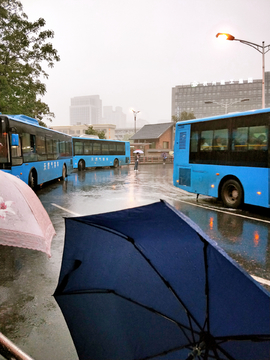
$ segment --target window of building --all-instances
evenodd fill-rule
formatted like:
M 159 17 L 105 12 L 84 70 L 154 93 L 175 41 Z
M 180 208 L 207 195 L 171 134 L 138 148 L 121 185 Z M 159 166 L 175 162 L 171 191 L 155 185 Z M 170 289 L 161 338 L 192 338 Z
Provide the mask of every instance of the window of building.
M 169 147 L 169 142 L 167 141 L 163 141 L 163 149 L 168 149 Z

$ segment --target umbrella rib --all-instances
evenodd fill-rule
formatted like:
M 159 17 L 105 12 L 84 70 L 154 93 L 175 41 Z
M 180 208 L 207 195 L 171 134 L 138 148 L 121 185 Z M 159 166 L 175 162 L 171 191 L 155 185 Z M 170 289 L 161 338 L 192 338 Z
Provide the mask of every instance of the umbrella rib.
M 123 295 L 119 293 L 112 289 L 97 289 L 93 290 L 76 290 L 76 292 L 72 292 L 72 291 L 57 295 L 58 296 L 75 295 L 86 294 L 98 294 L 96 293 L 105 294 L 113 294 L 126 300 L 146 309 L 147 310 L 164 318 L 172 322 L 176 325 L 182 330 L 188 341 L 190 341 L 187 334 L 186 335 L 185 330 L 189 330 L 191 329 L 187 326 L 164 314 L 159 311 L 155 310 L 155 309 L 141 303 Z M 197 333 L 195 334 L 199 334 L 200 333 L 193 330 L 192 331 Z
M 118 296 L 122 298 L 146 309 L 172 322 L 180 328 L 187 339 L 189 342 L 190 340 L 188 336 L 185 331 L 186 330 L 190 330 L 190 328 L 189 328 L 185 325 L 158 311 L 146 305 L 140 303 L 132 299 L 120 294 L 113 290 L 112 292 L 117 296 Z M 192 332 L 196 332 L 193 330 L 192 328 Z M 199 334 L 199 332 L 196 333 Z
M 194 332 L 190 318 L 191 319 L 192 319 L 197 326 L 198 328 L 202 330 L 202 328 L 198 321 L 196 319 L 188 309 L 182 300 L 178 295 L 171 285 L 162 275 L 155 267 L 151 262 L 137 246 L 132 238 L 127 239 L 132 243 L 135 248 L 141 255 L 146 261 L 149 265 L 156 273 L 165 285 L 173 294 L 179 302 L 183 307 L 184 308 L 189 319 L 190 327 L 191 325 L 192 332 Z
M 137 246 L 134 239 L 120 232 L 102 225 L 93 223 L 92 222 L 86 223 L 89 225 L 103 230 L 117 235 L 121 237 L 131 243 L 134 247 L 140 254 L 155 272 L 159 277 L 165 285 L 174 295 L 183 307 L 185 310 L 188 317 L 192 319 L 199 329 L 203 330 L 203 329 L 197 320 L 193 316 L 191 312 L 188 309 L 182 300 L 175 291 L 170 284 L 161 274 L 155 267 L 151 262 Z M 85 223 L 85 220 L 83 221 L 79 219 L 75 218 L 74 221 L 81 222 Z M 189 319 L 190 323 L 191 325 L 191 321 Z
M 213 348 L 213 351 L 216 357 L 214 357 L 218 360 L 221 359 L 218 353 L 217 354 L 217 349 L 224 355 L 225 355 L 227 360 L 237 360 L 236 358 L 231 356 L 227 351 L 222 348 L 217 344 L 216 343 L 216 347 Z
M 221 359 L 217 353 L 216 349 L 217 349 L 224 355 L 225 355 L 228 360 L 237 360 L 237 359 L 229 354 L 226 350 L 219 346 L 222 344 L 228 341 L 236 340 L 240 340 L 244 341 L 246 340 L 250 340 L 252 341 L 251 337 L 256 337 L 252 335 L 251 336 L 247 336 L 243 335 L 244 336 L 233 336 L 224 338 L 223 341 L 218 341 L 219 339 L 223 339 L 221 338 L 215 338 L 215 345 L 216 345 L 213 349 L 214 353 L 219 357 L 216 359 Z M 269 336 L 266 336 L 266 339 L 261 341 L 268 341 L 270 340 Z M 254 341 L 260 341 L 258 340 L 252 340 Z M 264 336 L 263 334 L 262 336 Z
M 220 344 L 225 342 L 234 340 L 245 341 L 261 342 L 265 342 L 270 341 L 270 335 L 258 334 L 256 335 L 235 335 L 223 337 L 215 337 L 215 338 L 219 343 Z

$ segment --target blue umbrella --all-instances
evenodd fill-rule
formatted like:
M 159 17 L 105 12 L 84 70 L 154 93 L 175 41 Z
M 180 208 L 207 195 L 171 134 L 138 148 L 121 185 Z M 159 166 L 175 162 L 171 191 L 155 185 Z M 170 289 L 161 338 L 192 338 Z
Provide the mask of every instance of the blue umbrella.
M 59 282 L 54 295 L 64 315 L 80 359 L 108 360 L 143 359 L 235 359 L 240 360 L 269 359 L 270 349 L 270 295 L 218 246 L 214 241 L 210 239 L 189 219 L 166 202 L 162 201 L 145 206 L 109 213 L 71 218 L 66 219 L 66 233 L 64 250 Z

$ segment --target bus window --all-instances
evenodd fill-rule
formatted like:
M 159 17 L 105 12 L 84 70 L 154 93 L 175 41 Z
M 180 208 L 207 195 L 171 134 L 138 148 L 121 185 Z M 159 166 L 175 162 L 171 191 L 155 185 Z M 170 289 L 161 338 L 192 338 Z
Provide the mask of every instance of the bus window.
M 84 155 L 92 155 L 93 153 L 92 144 L 93 143 L 89 141 L 85 141 L 84 146 Z
M 120 155 L 124 155 L 125 153 L 125 147 L 124 143 L 117 143 L 116 146 L 117 146 L 117 150 L 116 154 Z
M 109 144 L 109 151 L 110 155 L 116 154 L 116 143 L 114 142 L 110 143 Z
M 233 130 L 232 139 L 232 150 L 237 151 L 246 151 L 247 149 L 248 131 L 248 127 L 241 127 Z
M 49 160 L 53 160 L 54 158 L 53 142 L 53 139 L 46 137 L 46 149 L 48 157 Z
M 53 141 L 53 151 L 55 161 L 57 158 L 58 160 L 59 154 L 59 140 L 55 139 Z
M 198 150 L 198 133 L 197 131 L 193 131 L 191 134 L 190 150 L 192 152 L 197 152 Z
M 102 145 L 102 155 L 109 155 L 109 144 L 105 142 L 103 142 Z
M 202 131 L 201 133 L 200 146 L 200 150 L 203 151 L 211 151 L 212 149 L 213 131 L 214 130 L 209 130 L 205 131 Z
M 28 133 L 23 133 L 22 136 L 22 149 L 24 162 L 28 162 L 35 161 L 37 160 L 36 145 L 36 136 Z
M 22 163 L 22 157 L 21 144 L 21 140 L 19 136 L 19 145 L 17 146 L 11 146 L 12 165 L 21 165 Z
M 267 137 L 268 139 L 267 126 L 252 126 L 250 127 L 244 127 L 238 128 L 233 130 L 232 150 L 238 151 L 257 150 L 255 151 L 262 150 L 267 150 L 268 148 Z
M 46 146 L 45 140 L 45 136 L 39 135 L 37 135 L 36 140 L 36 145 L 38 157 L 38 160 L 47 160 L 46 148 L 45 144 Z
M 267 142 L 267 131 L 266 126 L 256 126 L 252 127 L 249 127 L 249 134 L 248 149 L 251 150 L 267 150 L 268 147 Z
M 83 142 L 81 141 L 75 141 L 74 144 L 74 150 L 75 154 L 73 155 L 83 155 Z
M 101 153 L 101 143 L 99 142 L 94 142 L 93 145 L 93 154 L 96 155 L 100 155 Z
M 219 150 L 224 151 L 222 150 L 227 150 L 228 144 L 228 129 L 219 129 L 214 131 L 214 136 L 212 145 L 212 149 L 215 150 Z

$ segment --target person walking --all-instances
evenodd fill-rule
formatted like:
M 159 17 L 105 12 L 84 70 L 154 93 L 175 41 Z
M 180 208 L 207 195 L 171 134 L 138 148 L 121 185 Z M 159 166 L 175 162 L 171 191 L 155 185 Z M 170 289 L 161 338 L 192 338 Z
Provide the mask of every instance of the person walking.
M 139 154 L 135 154 L 135 161 L 134 170 L 137 171 L 138 171 L 138 166 L 139 158 Z
M 165 152 L 162 154 L 163 160 L 163 164 L 165 165 L 167 157 L 167 154 Z

